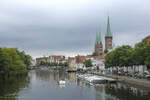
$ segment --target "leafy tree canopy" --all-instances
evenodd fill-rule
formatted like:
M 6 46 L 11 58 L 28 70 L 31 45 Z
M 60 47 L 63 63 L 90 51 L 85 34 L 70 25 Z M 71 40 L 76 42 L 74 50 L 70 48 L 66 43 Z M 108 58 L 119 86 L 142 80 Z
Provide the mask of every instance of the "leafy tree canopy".
M 21 52 L 14 48 L 0 48 L 0 72 L 7 73 L 12 73 L 10 72 L 14 73 L 18 73 L 27 71 L 28 66 L 30 66 L 31 62 L 31 58 L 28 54 L 27 56 L 24 52 Z

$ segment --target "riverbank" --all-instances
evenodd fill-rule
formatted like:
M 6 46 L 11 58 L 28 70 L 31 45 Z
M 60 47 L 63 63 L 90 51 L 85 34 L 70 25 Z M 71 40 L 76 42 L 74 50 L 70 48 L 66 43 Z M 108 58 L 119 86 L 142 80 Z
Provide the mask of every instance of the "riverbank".
M 110 78 L 116 79 L 116 81 L 123 83 L 132 85 L 143 88 L 148 89 L 150 89 L 150 80 L 142 79 L 137 79 L 130 77 L 125 76 L 121 76 L 109 74 L 102 74 L 99 72 L 88 72 L 88 73 L 97 75 L 102 76 L 104 76 Z

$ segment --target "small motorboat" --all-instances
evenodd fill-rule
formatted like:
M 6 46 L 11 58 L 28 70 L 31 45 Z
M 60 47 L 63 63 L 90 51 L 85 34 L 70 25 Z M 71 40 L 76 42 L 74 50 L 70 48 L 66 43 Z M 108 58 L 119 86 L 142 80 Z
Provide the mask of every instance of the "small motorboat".
M 66 83 L 66 81 L 62 80 L 61 80 L 57 83 L 60 85 L 65 85 Z

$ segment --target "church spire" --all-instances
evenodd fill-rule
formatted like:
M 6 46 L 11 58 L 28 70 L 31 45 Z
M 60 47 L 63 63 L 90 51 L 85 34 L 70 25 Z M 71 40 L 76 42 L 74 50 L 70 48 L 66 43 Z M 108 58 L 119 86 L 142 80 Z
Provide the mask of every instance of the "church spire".
M 101 32 L 99 32 L 98 37 L 98 43 L 101 43 L 102 41 L 101 36 Z
M 101 32 L 97 32 L 96 35 L 96 40 L 95 44 L 97 44 L 102 43 L 101 34 Z
M 109 17 L 108 15 L 107 26 L 107 30 L 106 37 L 112 37 L 112 35 L 110 27 Z
M 98 42 L 98 33 L 96 33 L 96 39 L 95 44 L 99 43 Z
M 109 17 L 108 15 L 107 28 L 107 32 L 105 36 L 105 50 L 108 51 L 112 50 L 112 38 L 113 38 L 110 27 Z

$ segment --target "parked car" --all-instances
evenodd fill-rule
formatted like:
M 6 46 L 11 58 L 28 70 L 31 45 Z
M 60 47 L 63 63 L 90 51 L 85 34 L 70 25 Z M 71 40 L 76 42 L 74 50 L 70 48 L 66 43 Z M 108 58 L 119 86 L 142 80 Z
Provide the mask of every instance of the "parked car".
M 139 72 L 135 72 L 134 74 L 134 78 L 138 78 L 138 76 Z
M 134 76 L 134 73 L 133 72 L 129 72 L 128 71 L 127 76 L 132 77 Z
M 117 73 L 117 74 L 122 76 L 123 74 L 124 76 L 124 71 L 121 69 L 119 69 Z
M 128 72 L 126 70 L 124 73 L 125 76 L 128 76 Z
M 139 72 L 136 77 L 139 78 L 141 78 L 150 79 L 150 72 L 149 71 L 145 71 L 143 72 Z
M 125 76 L 134 77 L 136 78 L 138 73 L 139 72 L 125 72 L 124 74 Z
M 149 72 L 150 74 L 150 70 L 146 70 Z
M 144 78 L 149 79 L 150 79 L 150 72 L 149 71 L 145 71 L 144 74 Z
M 143 78 L 143 74 L 144 73 L 141 72 L 137 73 L 136 78 Z

